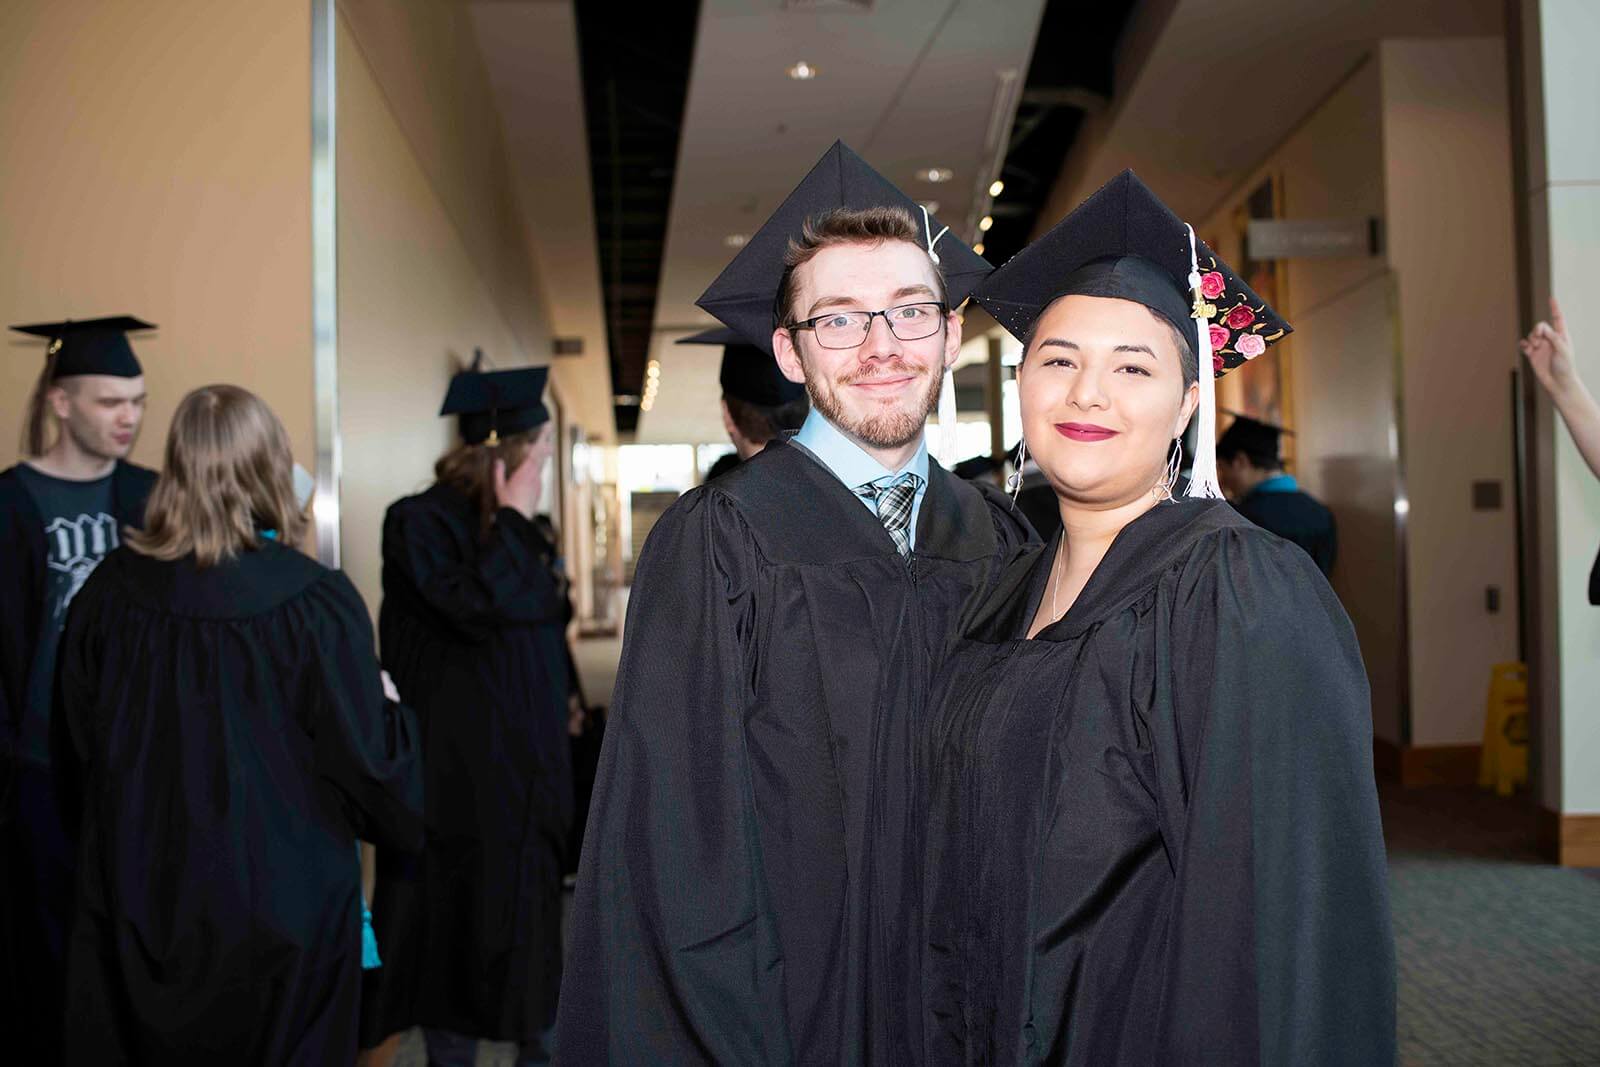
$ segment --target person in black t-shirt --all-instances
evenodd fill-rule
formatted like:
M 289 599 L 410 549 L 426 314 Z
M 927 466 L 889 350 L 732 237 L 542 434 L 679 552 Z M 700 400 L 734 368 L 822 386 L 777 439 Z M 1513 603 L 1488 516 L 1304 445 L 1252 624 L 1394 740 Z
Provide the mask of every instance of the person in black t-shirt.
M 139 526 L 156 473 L 126 462 L 144 415 L 145 387 L 141 367 L 126 338 L 126 331 L 152 328 L 139 320 L 126 317 L 14 327 L 20 332 L 47 339 L 46 362 L 30 401 L 23 444 L 26 460 L 0 473 L 0 822 L 5 874 L 0 883 L 0 1004 L 21 1044 L 20 1062 L 50 1063 L 58 1061 L 65 940 L 72 898 L 74 862 L 71 827 L 64 827 L 55 803 L 48 742 L 52 688 L 58 642 L 70 602 L 99 561 L 120 543 L 123 527 Z

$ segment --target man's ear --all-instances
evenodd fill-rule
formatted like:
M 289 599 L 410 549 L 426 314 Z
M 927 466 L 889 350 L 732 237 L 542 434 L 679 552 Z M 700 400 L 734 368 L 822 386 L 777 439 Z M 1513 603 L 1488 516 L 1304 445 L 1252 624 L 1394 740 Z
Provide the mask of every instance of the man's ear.
M 946 314 L 945 349 L 944 365 L 946 369 L 950 368 L 958 358 L 962 340 L 962 322 L 960 317 L 956 312 L 952 311 Z
M 779 326 L 774 332 L 772 338 L 772 346 L 779 368 L 786 378 L 792 382 L 799 384 L 805 384 L 805 376 L 800 353 L 793 337 L 789 330 Z
M 68 387 L 58 384 L 50 386 L 46 394 L 46 400 L 56 417 L 60 420 L 64 421 L 68 419 L 71 413 L 71 397 Z

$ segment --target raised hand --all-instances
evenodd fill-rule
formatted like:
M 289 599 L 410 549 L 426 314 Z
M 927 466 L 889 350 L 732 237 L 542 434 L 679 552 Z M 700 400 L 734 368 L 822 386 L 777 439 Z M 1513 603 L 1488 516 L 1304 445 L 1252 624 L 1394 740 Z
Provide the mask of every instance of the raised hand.
M 501 507 L 512 508 L 530 520 L 533 516 L 542 492 L 542 464 L 536 461 L 536 457 L 530 455 L 508 476 L 504 460 L 497 458 L 494 462 L 494 485 L 497 501 Z
M 1519 342 L 1519 348 L 1528 361 L 1536 376 L 1547 391 L 1556 394 L 1570 388 L 1575 379 L 1575 371 L 1571 338 L 1557 300 L 1553 296 L 1550 301 L 1551 319 L 1539 322 L 1527 336 Z

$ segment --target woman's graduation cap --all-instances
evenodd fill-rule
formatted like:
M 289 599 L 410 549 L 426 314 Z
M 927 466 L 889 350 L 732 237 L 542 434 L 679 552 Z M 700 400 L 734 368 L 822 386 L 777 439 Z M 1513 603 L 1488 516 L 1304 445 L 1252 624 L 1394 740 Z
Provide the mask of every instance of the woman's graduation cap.
M 1214 379 L 1262 353 L 1293 329 L 1198 238 L 1194 233 L 1129 170 L 1118 175 L 989 277 L 973 295 L 1012 335 L 1022 341 L 1043 311 L 1060 296 L 1083 295 L 1124 299 L 1145 305 L 1189 338 L 1201 367 L 1197 453 L 1188 496 L 1220 498 L 1214 447 L 1216 419 Z
M 791 241 L 800 239 L 805 222 L 837 209 L 862 209 L 891 206 L 902 208 L 921 224 L 923 244 L 944 276 L 952 309 L 959 306 L 993 268 L 935 217 L 881 175 L 844 144 L 836 141 L 746 244 L 699 299 L 696 304 L 741 335 L 743 339 L 771 355 L 771 335 L 778 325 L 777 295 L 785 270 L 785 256 Z
M 803 384 L 793 382 L 783 375 L 773 356 L 762 349 L 746 342 L 743 336 L 730 329 L 714 328 L 678 340 L 676 344 L 723 345 L 719 379 L 724 394 L 753 405 L 768 408 L 776 408 L 805 399 L 807 394 Z
M 51 380 L 81 375 L 100 375 L 128 378 L 139 377 L 144 372 L 126 336 L 127 332 L 154 329 L 154 325 L 130 316 L 124 315 L 94 319 L 10 326 L 13 331 L 48 339 L 47 357 L 54 357 Z
M 452 378 L 439 415 L 458 415 L 462 439 L 469 444 L 498 444 L 501 436 L 518 433 L 538 427 L 549 420 L 549 413 L 542 400 L 549 369 L 544 366 L 495 371 L 481 371 L 481 351 L 469 369 L 460 372 Z

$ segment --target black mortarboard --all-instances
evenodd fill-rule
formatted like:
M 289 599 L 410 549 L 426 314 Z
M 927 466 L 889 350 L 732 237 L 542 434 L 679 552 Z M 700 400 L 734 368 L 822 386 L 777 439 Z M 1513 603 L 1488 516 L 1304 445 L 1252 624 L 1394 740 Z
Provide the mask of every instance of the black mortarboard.
M 1243 415 L 1236 417 L 1218 439 L 1216 448 L 1219 456 L 1228 457 L 1242 453 L 1263 466 L 1268 462 L 1277 462 L 1280 456 L 1281 428 Z
M 485 443 L 496 444 L 501 437 L 532 429 L 548 421 L 549 413 L 541 400 L 550 368 L 543 366 L 494 371 L 479 371 L 481 356 L 470 368 L 454 375 L 439 414 L 459 416 L 461 438 L 469 444 Z
M 1055 299 L 1071 294 L 1124 299 L 1143 304 L 1189 337 L 1202 367 L 1209 363 L 1215 374 L 1200 374 L 1199 444 L 1189 496 L 1222 496 L 1215 477 L 1215 378 L 1263 353 L 1267 346 L 1291 332 L 1291 327 L 1246 284 L 1129 170 L 1122 172 L 992 274 L 972 296 L 1014 336 L 1023 340 L 1036 320 Z
M 790 381 L 780 370 L 774 357 L 762 349 L 745 342 L 741 335 L 728 328 L 715 328 L 678 340 L 678 344 L 723 345 L 719 379 L 724 394 L 760 407 L 774 408 L 806 399 L 804 384 Z
M 844 144 L 837 141 L 761 226 L 696 303 L 763 351 L 771 352 L 771 335 L 778 324 L 776 298 L 785 269 L 784 260 L 791 239 L 799 239 L 804 222 L 839 208 L 859 209 L 895 205 L 908 211 L 918 223 L 924 246 L 929 249 L 944 276 L 952 308 L 959 307 L 993 267 L 917 203 L 871 167 Z
M 80 375 L 102 375 L 128 378 L 139 377 L 144 372 L 127 339 L 126 332 L 154 329 L 154 325 L 126 315 L 94 319 L 11 326 L 11 330 L 48 339 L 47 354 L 55 357 L 51 380 Z

